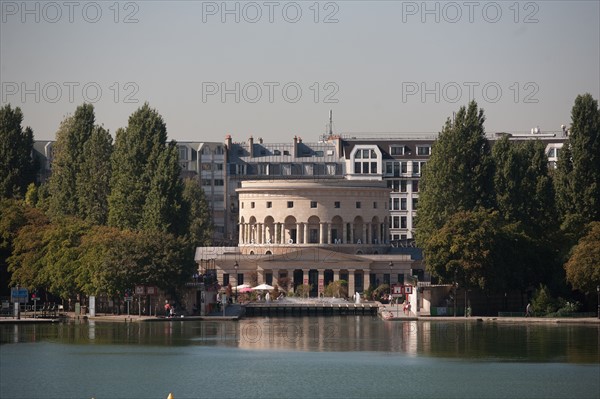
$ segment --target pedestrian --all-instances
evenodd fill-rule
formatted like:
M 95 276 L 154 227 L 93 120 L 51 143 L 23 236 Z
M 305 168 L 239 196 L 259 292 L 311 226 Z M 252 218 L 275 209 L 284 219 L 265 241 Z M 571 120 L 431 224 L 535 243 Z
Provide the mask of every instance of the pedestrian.
M 532 316 L 531 302 L 530 304 L 529 302 L 526 308 L 526 310 L 525 317 L 529 317 Z
M 268 304 L 270 301 L 270 294 L 268 291 L 265 296 L 265 299 Z
M 165 306 L 164 304 L 165 313 L 165 317 L 169 317 L 171 308 L 170 304 L 169 304 L 168 300 L 165 300 Z

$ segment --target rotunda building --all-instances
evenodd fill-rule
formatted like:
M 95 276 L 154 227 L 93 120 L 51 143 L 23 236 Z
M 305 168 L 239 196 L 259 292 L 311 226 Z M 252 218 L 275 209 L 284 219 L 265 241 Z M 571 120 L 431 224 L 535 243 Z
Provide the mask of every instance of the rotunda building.
M 373 246 L 385 244 L 389 237 L 388 214 L 389 189 L 380 181 L 316 180 L 312 181 L 300 180 L 262 181 L 244 181 L 237 191 L 239 196 L 239 247 L 246 248 L 267 245 L 275 250 L 280 246 L 332 245 L 341 246 L 356 245 Z

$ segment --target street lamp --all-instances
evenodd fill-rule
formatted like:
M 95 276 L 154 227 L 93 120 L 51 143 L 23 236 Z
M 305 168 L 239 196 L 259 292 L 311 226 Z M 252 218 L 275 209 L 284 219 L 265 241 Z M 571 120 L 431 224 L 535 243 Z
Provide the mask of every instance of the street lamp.
M 596 290 L 597 288 L 598 304 L 598 317 L 600 320 L 600 285 L 597 285 Z
M 390 305 L 394 304 L 392 302 L 392 283 L 391 285 L 392 280 L 392 276 L 393 262 L 390 261 L 389 263 L 390 273 L 390 281 L 389 279 L 390 287 Z M 396 316 L 400 315 L 399 314 L 398 304 L 398 300 L 396 298 L 397 310 Z
M 235 273 L 236 281 L 235 299 L 236 304 L 238 300 L 238 292 L 237 285 L 239 285 L 238 282 L 238 275 L 237 273 L 239 266 L 238 262 L 236 261 L 234 264 Z

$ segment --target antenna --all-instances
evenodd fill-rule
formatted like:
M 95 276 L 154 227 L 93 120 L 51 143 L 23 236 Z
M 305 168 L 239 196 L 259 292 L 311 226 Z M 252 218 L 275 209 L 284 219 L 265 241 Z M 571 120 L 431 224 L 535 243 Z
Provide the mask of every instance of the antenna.
M 332 110 L 330 110 L 329 113 L 329 132 L 328 132 L 331 137 L 333 134 L 333 129 L 332 114 Z

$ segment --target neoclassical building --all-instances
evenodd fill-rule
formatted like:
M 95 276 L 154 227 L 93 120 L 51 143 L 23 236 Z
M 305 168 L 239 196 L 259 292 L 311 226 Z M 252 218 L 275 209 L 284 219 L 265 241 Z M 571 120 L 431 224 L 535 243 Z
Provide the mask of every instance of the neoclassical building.
M 389 190 L 383 182 L 338 180 L 322 181 L 291 180 L 269 181 L 244 181 L 238 191 L 240 212 L 239 221 L 239 246 L 245 248 L 253 248 L 257 245 L 299 245 L 322 244 L 345 245 L 349 244 L 380 245 L 388 242 L 389 235 L 387 222 Z
M 198 247 L 196 253 L 196 260 L 202 273 L 214 273 L 221 284 L 235 286 L 244 283 L 256 283 L 279 284 L 282 278 L 288 281 L 291 289 L 303 284 L 311 285 L 311 296 L 321 295 L 329 283 L 339 280 L 347 280 L 349 293 L 360 292 L 383 283 L 405 283 L 405 276 L 412 276 L 416 270 L 422 269 L 421 260 L 389 244 L 388 208 L 389 190 L 383 181 L 332 179 L 299 180 L 266 180 L 244 181 L 237 190 L 239 198 L 239 245 L 235 247 Z

